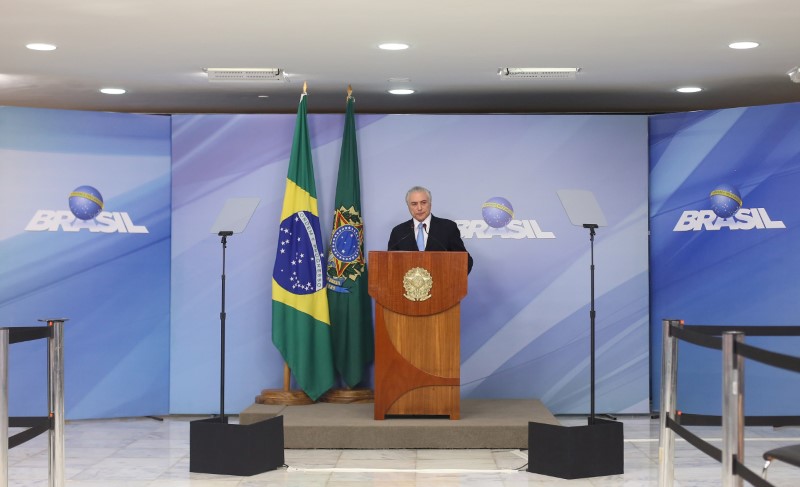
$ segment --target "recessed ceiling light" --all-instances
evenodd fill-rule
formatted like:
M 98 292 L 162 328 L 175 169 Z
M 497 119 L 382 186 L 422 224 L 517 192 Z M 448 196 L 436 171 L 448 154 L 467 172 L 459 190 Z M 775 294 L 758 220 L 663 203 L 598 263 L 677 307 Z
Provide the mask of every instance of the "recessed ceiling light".
M 378 46 L 378 47 L 383 50 L 404 50 L 409 48 L 409 45 L 404 43 L 383 43 Z
M 681 87 L 676 89 L 677 92 L 684 93 L 694 93 L 702 91 L 702 88 L 698 87 Z
M 389 93 L 396 95 L 407 95 L 415 93 L 415 90 L 411 89 L 391 89 L 390 88 Z
M 54 50 L 58 47 L 52 44 L 42 43 L 31 43 L 26 45 L 26 48 L 33 50 L 42 51 L 50 51 Z
M 101 88 L 100 92 L 105 94 L 116 95 L 125 94 L 126 90 L 125 89 L 117 88 Z
M 796 83 L 800 83 L 800 67 L 796 66 L 797 67 L 794 67 L 786 73 L 789 77 L 792 82 Z
M 269 95 L 258 95 L 258 98 L 260 98 L 264 99 L 269 97 Z
M 740 50 L 748 49 L 752 49 L 759 46 L 759 43 L 751 41 L 742 41 L 738 42 L 734 42 L 728 45 L 730 48 Z

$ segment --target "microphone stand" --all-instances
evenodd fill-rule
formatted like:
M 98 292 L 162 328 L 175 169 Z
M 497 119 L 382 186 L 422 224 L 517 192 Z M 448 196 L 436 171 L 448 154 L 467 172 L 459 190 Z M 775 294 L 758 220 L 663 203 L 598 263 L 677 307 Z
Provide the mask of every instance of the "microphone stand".
M 226 279 L 225 272 L 227 237 L 233 235 L 233 231 L 221 231 L 217 234 L 221 237 L 222 251 L 222 263 L 221 286 L 221 309 L 220 316 L 221 338 L 221 358 L 220 381 L 220 423 L 227 423 L 224 411 L 225 371 L 225 326 L 226 322 L 225 303 L 225 289 Z

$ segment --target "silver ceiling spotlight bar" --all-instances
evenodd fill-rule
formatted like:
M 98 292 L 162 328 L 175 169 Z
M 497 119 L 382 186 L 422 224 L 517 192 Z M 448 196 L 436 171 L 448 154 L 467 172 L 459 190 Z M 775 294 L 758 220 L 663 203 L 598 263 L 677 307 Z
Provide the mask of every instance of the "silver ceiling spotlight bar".
M 511 68 L 507 67 L 505 68 L 498 68 L 497 74 L 503 79 L 515 79 L 519 78 L 530 79 L 576 79 L 577 74 L 582 68 Z
M 210 82 L 215 81 L 285 81 L 285 74 L 283 69 L 279 68 L 204 68 Z

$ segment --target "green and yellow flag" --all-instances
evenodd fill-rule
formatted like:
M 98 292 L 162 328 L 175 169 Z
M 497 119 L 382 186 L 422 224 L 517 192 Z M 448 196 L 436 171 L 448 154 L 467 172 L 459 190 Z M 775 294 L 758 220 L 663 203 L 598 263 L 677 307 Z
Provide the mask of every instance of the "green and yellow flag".
M 329 302 L 335 367 L 347 386 L 353 387 L 363 380 L 364 367 L 374 359 L 374 346 L 371 299 L 368 294 L 367 269 L 364 253 L 364 229 L 361 211 L 359 173 L 354 111 L 354 98 L 348 93 L 345 123 L 338 173 L 334 218 L 327 269 Z
M 291 370 L 300 388 L 315 401 L 333 386 L 335 380 L 331 343 L 331 331 L 325 277 L 325 260 L 317 204 L 317 199 L 307 121 L 306 95 L 304 92 L 299 104 L 283 204 L 272 284 L 272 340 Z

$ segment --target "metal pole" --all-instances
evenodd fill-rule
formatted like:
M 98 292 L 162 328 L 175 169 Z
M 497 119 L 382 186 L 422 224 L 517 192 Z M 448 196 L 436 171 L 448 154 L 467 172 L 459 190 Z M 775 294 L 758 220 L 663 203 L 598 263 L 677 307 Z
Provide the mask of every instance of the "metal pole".
M 670 326 L 682 326 L 682 320 L 662 320 L 662 344 L 661 377 L 660 417 L 659 456 L 659 487 L 672 487 L 674 479 L 674 457 L 675 433 L 667 425 L 667 419 L 670 415 L 675 417 L 676 407 L 678 340 L 670 335 Z
M 595 276 L 594 253 L 593 248 L 594 242 L 595 230 L 599 226 L 596 224 L 583 224 L 583 227 L 589 229 L 590 237 L 590 254 L 591 258 L 590 263 L 590 309 L 589 313 L 590 317 L 590 415 L 588 419 L 588 424 L 595 424 L 595 329 L 596 320 L 595 301 Z
M 595 233 L 594 228 L 590 228 L 591 253 L 590 270 L 590 278 L 591 282 L 590 287 L 590 336 L 591 388 L 590 395 L 591 399 L 590 410 L 590 424 L 595 424 L 595 377 L 595 338 L 596 314 L 594 306 L 595 302 L 595 291 L 594 286 L 595 272 L 593 246 Z
M 6 328 L 0 329 L 0 487 L 8 487 L 8 455 L 9 433 L 8 400 L 8 350 L 10 339 L 10 330 Z
M 49 416 L 52 423 L 49 436 L 49 487 L 65 487 L 65 447 L 64 428 L 65 424 L 64 405 L 64 373 L 63 350 L 63 332 L 64 320 L 47 320 L 47 325 L 51 331 L 48 341 L 49 387 Z
M 723 440 L 722 451 L 722 487 L 743 487 L 743 478 L 734 474 L 734 459 L 744 464 L 744 410 L 743 406 L 744 370 L 744 360 L 735 355 L 735 343 L 742 343 L 745 335 L 741 332 L 723 332 L 722 337 L 722 433 Z
M 221 237 L 222 251 L 221 299 L 220 326 L 220 344 L 221 348 L 220 373 L 220 404 L 219 411 L 221 423 L 227 423 L 224 410 L 225 406 L 225 347 L 226 326 L 225 295 L 226 278 L 225 274 L 226 258 L 227 236 L 233 235 L 233 231 L 222 231 L 218 233 Z

